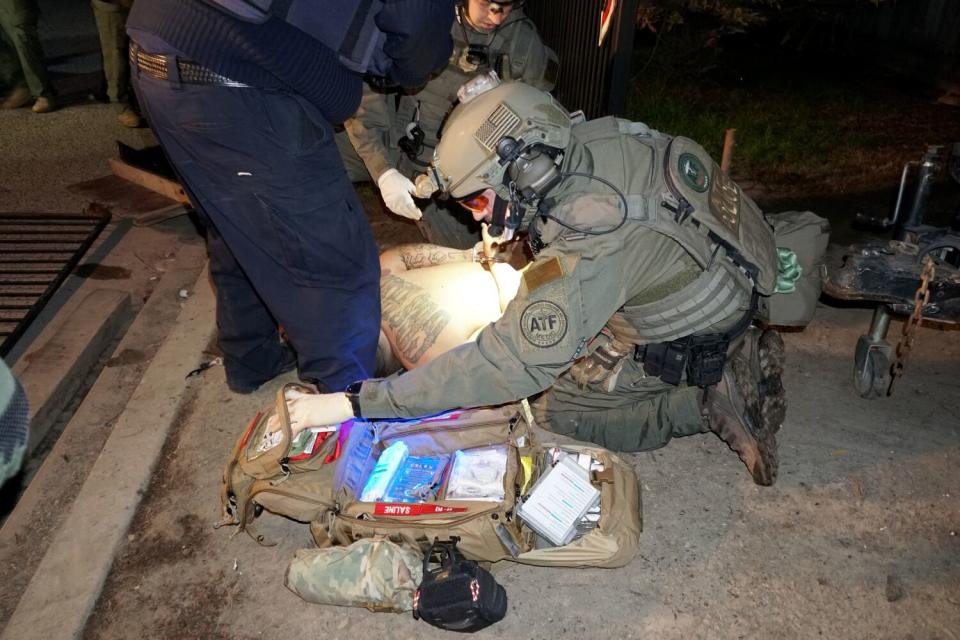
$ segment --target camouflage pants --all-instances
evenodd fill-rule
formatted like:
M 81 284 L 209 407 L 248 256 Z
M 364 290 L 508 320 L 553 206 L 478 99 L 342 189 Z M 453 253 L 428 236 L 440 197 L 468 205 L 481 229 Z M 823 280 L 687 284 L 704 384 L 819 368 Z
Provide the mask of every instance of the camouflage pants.
M 11 88 L 24 85 L 28 87 L 34 97 L 53 95 L 53 89 L 46 70 L 43 51 L 38 34 L 38 9 L 35 0 L 0 0 L 0 23 L 6 39 L 0 36 L 0 81 Z
M 690 435 L 707 431 L 707 424 L 701 413 L 700 402 L 703 392 L 701 388 L 665 384 L 659 378 L 646 376 L 639 364 L 628 357 L 611 394 L 593 385 L 582 389 L 566 374 L 532 403 L 535 418 L 540 425 L 558 433 L 594 443 L 615 451 L 641 451 L 655 449 L 666 445 L 672 437 Z

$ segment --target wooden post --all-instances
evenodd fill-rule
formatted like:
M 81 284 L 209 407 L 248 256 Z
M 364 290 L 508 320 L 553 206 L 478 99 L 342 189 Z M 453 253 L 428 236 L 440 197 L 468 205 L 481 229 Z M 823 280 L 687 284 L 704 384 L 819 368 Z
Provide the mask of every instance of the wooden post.
M 730 167 L 732 160 L 732 155 L 735 142 L 736 129 L 734 128 L 726 129 L 723 147 L 721 162 L 720 166 L 722 171 L 729 174 Z

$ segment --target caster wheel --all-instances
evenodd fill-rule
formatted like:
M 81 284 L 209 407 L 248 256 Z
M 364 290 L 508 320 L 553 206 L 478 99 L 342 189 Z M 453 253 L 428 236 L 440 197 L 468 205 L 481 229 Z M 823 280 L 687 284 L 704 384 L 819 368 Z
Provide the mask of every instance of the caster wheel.
M 857 348 L 853 382 L 857 391 L 862 398 L 869 399 L 885 396 L 890 385 L 890 359 L 891 347 L 885 342 L 874 343 L 869 340 L 867 336 L 861 336 Z

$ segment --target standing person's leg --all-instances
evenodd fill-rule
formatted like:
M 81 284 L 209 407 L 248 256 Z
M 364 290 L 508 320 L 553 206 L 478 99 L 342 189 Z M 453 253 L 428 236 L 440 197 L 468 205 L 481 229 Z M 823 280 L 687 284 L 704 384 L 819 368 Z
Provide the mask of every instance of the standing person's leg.
M 317 380 L 328 389 L 339 389 L 372 373 L 379 330 L 379 268 L 376 249 L 366 218 L 344 173 L 329 124 L 311 120 L 298 98 L 254 89 L 187 84 L 172 90 L 169 82 L 140 75 L 134 75 L 141 106 L 198 208 L 202 210 L 230 250 L 264 306 L 284 328 L 298 355 L 301 377 Z M 243 361 L 245 354 L 228 352 L 232 344 L 250 343 L 257 328 L 244 325 L 246 306 L 254 303 L 248 294 L 241 301 L 225 294 L 218 315 L 222 330 L 232 327 L 233 335 L 220 335 L 227 360 Z
M 132 2 L 128 0 L 91 0 L 101 46 L 104 74 L 107 85 L 107 94 L 111 103 L 117 105 L 119 124 L 130 127 L 140 126 L 140 119 L 131 104 L 128 53 L 128 38 L 124 29 Z
M 3 0 L 0 0 L 0 37 L 0 86 L 5 92 L 4 98 L 0 103 L 0 109 L 10 109 L 19 108 L 30 103 L 31 99 L 30 93 L 25 83 L 17 54 L 9 43 L 5 30 L 6 23 L 4 16 Z
M 35 0 L 1 0 L 0 5 L 0 22 L 11 41 L 17 54 L 25 82 L 35 100 L 33 110 L 38 113 L 52 111 L 55 107 L 53 87 L 46 70 L 43 51 L 39 38 L 37 26 L 38 20 L 38 10 Z

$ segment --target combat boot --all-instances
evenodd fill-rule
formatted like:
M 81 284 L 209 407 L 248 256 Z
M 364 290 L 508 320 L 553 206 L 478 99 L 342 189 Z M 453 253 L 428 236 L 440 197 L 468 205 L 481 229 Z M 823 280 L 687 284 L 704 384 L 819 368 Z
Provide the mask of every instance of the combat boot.
M 704 407 L 710 427 L 742 460 L 758 485 L 769 486 L 775 482 L 778 468 L 778 458 L 776 434 L 785 419 L 786 401 L 781 379 L 784 366 L 784 344 L 778 332 L 751 327 L 747 332 L 740 347 L 729 356 L 720 382 L 706 391 Z

